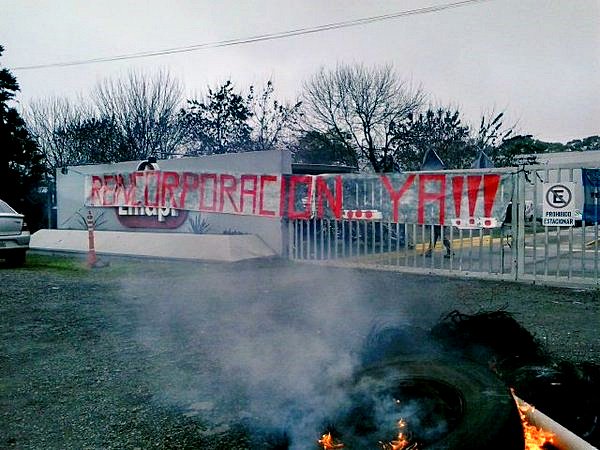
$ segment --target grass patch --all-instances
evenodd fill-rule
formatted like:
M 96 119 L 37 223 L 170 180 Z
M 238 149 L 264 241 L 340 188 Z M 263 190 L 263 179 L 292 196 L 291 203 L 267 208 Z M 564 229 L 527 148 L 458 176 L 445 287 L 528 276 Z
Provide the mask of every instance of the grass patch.
M 53 270 L 65 275 L 84 276 L 90 281 L 109 281 L 115 279 L 121 279 L 136 276 L 141 276 L 153 278 L 184 279 L 199 276 L 203 276 L 209 273 L 220 273 L 235 268 L 240 271 L 249 270 L 270 269 L 273 264 L 273 259 L 243 261 L 231 263 L 192 261 L 145 258 L 139 257 L 126 257 L 98 255 L 99 267 L 88 269 L 85 254 L 58 254 L 29 252 L 27 256 L 27 261 L 23 269 L 32 271 L 41 270 Z M 294 264 L 286 260 L 278 260 L 278 266 Z
M 90 281 L 97 280 L 108 280 L 130 276 L 141 275 L 153 277 L 173 277 L 179 275 L 188 274 L 191 269 L 204 266 L 196 262 L 189 265 L 182 264 L 178 261 L 155 260 L 139 258 L 115 257 L 109 257 L 98 255 L 99 266 L 90 270 L 87 265 L 87 254 L 75 254 L 71 255 L 59 254 L 37 253 L 28 253 L 24 269 L 33 271 L 40 270 L 53 270 L 65 275 L 71 274 L 75 276 L 88 276 Z
M 34 270 L 41 269 L 50 269 L 65 272 L 71 272 L 74 274 L 83 274 L 87 272 L 85 259 L 77 256 L 52 255 L 46 254 L 28 253 L 25 268 Z

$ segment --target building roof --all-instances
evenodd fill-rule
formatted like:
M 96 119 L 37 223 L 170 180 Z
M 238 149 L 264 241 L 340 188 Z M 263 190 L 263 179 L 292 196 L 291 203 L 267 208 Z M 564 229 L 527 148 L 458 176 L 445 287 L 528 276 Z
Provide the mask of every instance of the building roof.
M 425 154 L 421 168 L 422 171 L 435 170 L 443 170 L 447 168 L 441 159 L 434 150 L 430 148 Z

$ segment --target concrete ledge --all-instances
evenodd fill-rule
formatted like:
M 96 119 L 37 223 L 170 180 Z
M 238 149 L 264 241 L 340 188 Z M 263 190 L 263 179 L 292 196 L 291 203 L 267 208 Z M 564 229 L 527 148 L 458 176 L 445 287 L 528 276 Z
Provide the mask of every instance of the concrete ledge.
M 276 256 L 275 252 L 270 248 L 256 235 L 224 235 L 168 233 L 125 232 L 107 231 L 95 231 L 95 248 L 97 254 L 137 256 L 141 256 L 227 262 L 232 262 L 255 258 L 259 258 Z M 38 231 L 31 236 L 30 249 L 38 250 L 84 253 L 88 251 L 88 232 L 80 230 L 54 230 L 44 229 Z

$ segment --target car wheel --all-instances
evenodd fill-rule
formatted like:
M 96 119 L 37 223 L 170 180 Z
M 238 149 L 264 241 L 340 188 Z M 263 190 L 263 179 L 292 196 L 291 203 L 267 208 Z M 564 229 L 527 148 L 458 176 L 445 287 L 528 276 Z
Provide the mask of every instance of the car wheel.
M 399 432 L 398 422 L 401 417 L 404 421 L 411 443 L 418 443 L 419 448 L 453 450 L 522 450 L 524 446 L 523 430 L 516 405 L 508 388 L 487 368 L 463 361 L 413 360 L 399 358 L 385 361 L 358 374 L 355 383 L 350 389 L 350 407 L 333 421 L 332 426 L 340 440 L 349 448 L 369 448 L 396 440 Z

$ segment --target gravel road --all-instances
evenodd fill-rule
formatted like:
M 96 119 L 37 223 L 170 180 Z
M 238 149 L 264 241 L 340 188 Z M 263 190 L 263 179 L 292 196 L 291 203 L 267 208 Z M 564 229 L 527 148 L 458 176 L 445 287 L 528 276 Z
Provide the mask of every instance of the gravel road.
M 263 425 L 265 430 L 279 428 L 308 444 L 296 448 L 316 448 L 315 426 L 323 386 L 331 380 L 340 380 L 352 372 L 365 337 L 374 327 L 398 324 L 430 328 L 446 313 L 455 309 L 465 313 L 506 309 L 556 358 L 578 363 L 600 364 L 600 297 L 597 291 L 555 288 L 509 283 L 301 265 L 279 260 L 231 264 L 210 264 L 114 258 L 107 267 L 88 271 L 80 259 L 32 254 L 25 268 L 16 269 L 0 267 L 0 448 L 39 449 L 118 449 L 175 448 L 227 449 L 264 448 L 269 434 L 252 431 Z

